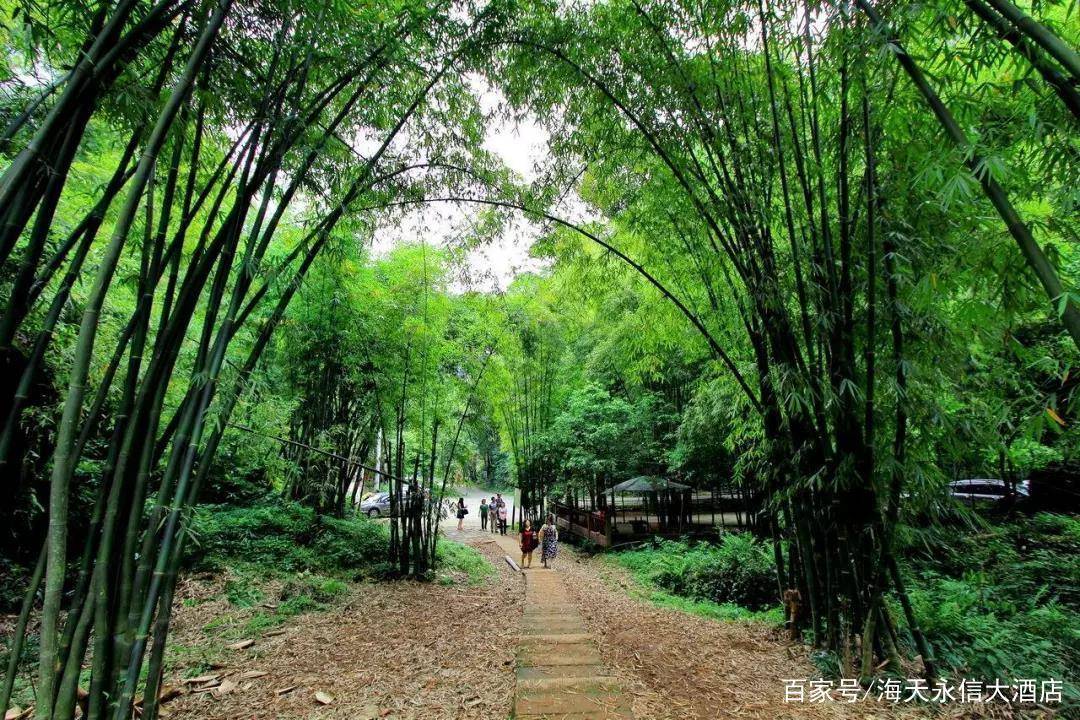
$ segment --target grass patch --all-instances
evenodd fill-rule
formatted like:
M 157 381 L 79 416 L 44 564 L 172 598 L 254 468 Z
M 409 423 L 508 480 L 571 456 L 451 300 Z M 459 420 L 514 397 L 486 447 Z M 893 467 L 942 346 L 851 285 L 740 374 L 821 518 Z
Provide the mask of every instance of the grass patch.
M 771 550 L 747 533 L 722 533 L 717 543 L 659 540 L 644 548 L 620 552 L 612 555 L 618 563 L 631 571 L 640 584 L 652 589 L 664 591 L 671 596 L 722 606 L 732 605 L 756 612 L 771 610 L 776 604 L 776 582 Z
M 215 665 L 219 664 L 224 652 L 225 643 L 217 638 L 210 638 L 195 645 L 186 645 L 169 640 L 164 661 L 166 673 L 180 672 L 181 676 L 185 678 L 195 677 L 205 674 L 213 669 Z
M 654 563 L 663 562 L 658 556 L 647 561 L 640 554 L 649 550 L 637 550 L 601 556 L 605 561 L 619 568 L 630 569 L 634 583 L 626 590 L 630 596 L 647 601 L 659 607 L 678 611 L 716 621 L 762 622 L 772 624 L 783 624 L 784 614 L 782 606 L 754 610 L 734 603 L 695 598 L 680 595 L 658 586 L 654 580 L 654 576 L 650 571 Z M 614 590 L 616 583 L 608 583 Z
M 676 610 L 714 620 L 725 621 L 749 621 L 779 624 L 784 623 L 784 612 L 781 606 L 761 611 L 754 611 L 732 603 L 718 603 L 710 601 L 695 600 L 679 596 L 663 590 L 653 590 L 649 591 L 639 591 L 640 595 L 659 607 Z
M 438 554 L 439 567 L 436 574 L 436 581 L 444 585 L 455 584 L 458 580 L 463 578 L 468 585 L 479 585 L 494 577 L 496 571 L 491 562 L 482 554 L 474 548 L 444 538 L 439 541 L 437 554 Z
M 250 617 L 244 625 L 241 634 L 247 636 L 259 635 L 267 631 L 278 627 L 283 624 L 290 615 L 285 613 L 276 611 L 270 612 L 260 610 Z
M 17 707 L 24 709 L 35 705 L 36 692 L 30 674 L 26 673 L 21 673 L 16 675 L 14 682 L 11 698 L 11 707 Z
M 285 624 L 290 618 L 306 613 L 328 609 L 350 592 L 348 583 L 338 578 L 304 572 L 287 576 L 277 593 L 271 593 L 264 580 L 265 574 L 263 567 L 248 563 L 229 569 L 233 576 L 226 583 L 223 595 L 232 608 L 204 624 L 203 631 L 209 637 L 232 641 L 256 636 Z

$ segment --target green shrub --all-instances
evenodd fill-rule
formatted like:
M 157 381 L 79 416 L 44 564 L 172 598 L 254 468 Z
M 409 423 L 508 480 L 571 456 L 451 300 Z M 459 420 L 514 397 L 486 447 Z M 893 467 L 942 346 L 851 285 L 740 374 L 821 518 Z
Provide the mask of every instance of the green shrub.
M 246 637 L 260 634 L 266 631 L 277 627 L 284 623 L 286 615 L 278 612 L 270 613 L 259 611 L 250 617 L 243 627 L 242 635 Z
M 927 634 L 941 663 L 958 676 L 990 678 L 1055 678 L 1075 681 L 1073 668 L 1080 667 L 1080 562 L 1080 520 L 1068 516 L 1043 513 L 1009 522 L 979 525 L 973 528 L 942 526 L 906 531 L 919 542 L 908 541 L 906 569 L 909 574 L 909 593 L 922 628 Z M 1080 699 L 1074 686 L 1066 684 L 1066 693 L 1074 703 Z
M 5 557 L 0 557 L 0 612 L 15 614 L 20 610 L 33 568 L 27 568 Z
M 316 597 L 322 600 L 328 601 L 345 594 L 348 592 L 348 585 L 339 579 L 328 578 L 317 583 L 315 586 Z
M 385 527 L 361 517 L 343 520 L 316 515 L 312 510 L 297 503 L 268 498 L 250 506 L 204 505 L 197 508 L 192 521 L 192 541 L 188 564 L 217 567 L 239 563 L 250 563 L 272 573 L 315 572 L 352 579 L 382 575 L 384 561 L 388 552 L 388 534 Z
M 923 630 L 934 644 L 935 655 L 959 676 L 982 678 L 1013 678 L 1068 679 L 1080 664 L 1080 614 L 1053 601 L 1047 604 L 1019 607 L 1015 599 L 986 584 L 984 575 L 974 574 L 959 579 L 945 577 L 925 571 L 908 591 Z
M 277 610 L 280 615 L 288 616 L 300 614 L 304 612 L 318 608 L 319 604 L 315 599 L 307 595 L 297 595 L 281 603 Z
M 948 577 L 961 578 L 976 572 L 985 574 L 984 583 L 1000 598 L 1010 598 L 1018 603 L 1019 610 L 1033 603 L 1048 603 L 1055 600 L 1080 611 L 1080 564 L 1073 559 L 1080 556 L 1080 519 L 1063 515 L 1040 513 L 1034 516 L 1009 523 L 987 524 L 972 529 L 946 525 L 917 529 L 905 527 L 903 535 L 909 536 L 907 553 L 913 566 Z
M 308 597 L 320 603 L 329 602 L 348 592 L 348 585 L 339 579 L 317 575 L 313 575 L 305 572 L 289 578 L 280 591 L 279 600 L 286 601 L 299 597 Z
M 226 582 L 225 593 L 226 597 L 231 604 L 240 607 L 253 607 L 263 600 L 263 592 L 247 583 L 236 580 L 230 580 Z
M 694 544 L 682 541 L 657 541 L 652 547 L 620 553 L 617 557 L 621 563 L 633 570 L 640 580 L 678 596 L 721 604 L 735 604 L 754 611 L 770 608 L 778 603 L 772 551 L 747 533 L 724 533 L 717 544 L 698 543 Z
M 324 567 L 351 568 L 368 568 L 384 561 L 388 553 L 388 536 L 385 526 L 370 521 L 363 517 L 349 520 L 321 517 L 319 530 L 312 539 L 311 548 L 314 553 L 319 556 Z
M 692 568 L 690 583 L 690 596 L 709 599 L 719 603 L 733 603 L 755 610 L 762 610 L 777 603 L 776 578 L 772 553 L 749 534 L 729 534 L 724 536 L 720 545 L 714 549 L 703 563 Z
M 778 625 L 784 623 L 784 612 L 780 604 L 763 611 L 754 611 L 732 603 L 718 603 L 711 601 L 693 600 L 661 590 L 653 590 L 645 595 L 646 599 L 659 606 L 716 620 L 729 621 L 748 621 L 753 620 Z

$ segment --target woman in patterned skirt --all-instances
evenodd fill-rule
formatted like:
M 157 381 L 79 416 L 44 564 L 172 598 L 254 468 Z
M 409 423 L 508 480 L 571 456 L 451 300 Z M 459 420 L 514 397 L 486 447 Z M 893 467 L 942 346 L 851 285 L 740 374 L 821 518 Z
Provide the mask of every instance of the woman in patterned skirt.
M 545 569 L 550 567 L 549 563 L 556 557 L 558 549 L 558 533 L 553 514 L 548 514 L 545 525 L 541 529 L 541 557 L 542 565 Z

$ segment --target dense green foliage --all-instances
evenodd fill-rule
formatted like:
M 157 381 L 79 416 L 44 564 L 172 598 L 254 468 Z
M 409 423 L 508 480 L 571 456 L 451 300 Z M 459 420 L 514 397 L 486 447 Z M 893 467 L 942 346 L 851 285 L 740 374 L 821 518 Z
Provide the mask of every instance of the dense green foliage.
M 195 570 L 228 570 L 260 578 L 279 577 L 288 579 L 284 600 L 296 595 L 324 602 L 345 591 L 343 581 L 383 580 L 394 577 L 394 564 L 388 561 L 389 533 L 385 524 L 374 522 L 361 515 L 341 519 L 316 514 L 311 508 L 272 496 L 243 506 L 203 505 L 196 508 L 192 523 L 192 542 L 186 564 Z M 463 577 L 469 584 L 477 584 L 494 575 L 491 563 L 474 549 L 454 541 L 439 544 L 438 582 L 452 583 Z M 226 591 L 234 605 L 255 604 L 259 598 L 247 597 L 246 585 L 239 583 Z M 288 612 L 285 605 L 279 611 Z
M 922 530 L 905 528 L 902 546 L 909 560 L 909 590 L 921 626 L 932 636 L 944 671 L 954 677 L 1026 677 L 1066 679 L 1066 694 L 1074 703 L 1078 692 L 1070 671 L 1080 663 L 1080 568 L 1075 561 L 1080 548 L 1080 524 L 1075 517 L 1041 513 L 1025 519 L 990 525 L 980 521 L 976 527 L 934 527 Z M 656 604 L 723 620 L 754 619 L 775 622 L 783 615 L 777 607 L 772 553 L 747 534 L 722 534 L 716 543 L 665 541 L 614 554 L 615 562 L 631 571 L 644 590 L 643 595 Z M 835 657 L 822 665 L 830 673 L 837 672 Z M 753 612 L 772 607 L 772 613 Z
M 921 543 L 912 545 L 912 599 L 922 623 L 935 639 L 940 656 L 957 674 L 970 676 L 1055 677 L 1072 681 L 1071 696 L 1078 697 L 1072 670 L 1080 664 L 1080 571 L 1075 560 L 1080 549 L 1080 524 L 1075 517 L 1040 514 L 1029 519 L 940 536 L 943 530 L 935 530 L 932 552 Z
M 643 581 L 680 596 L 722 604 L 734 604 L 753 610 L 763 610 L 777 605 L 775 571 L 771 550 L 748 534 L 723 533 L 716 544 L 692 544 L 676 541 L 661 541 L 653 547 L 622 552 L 617 555 L 618 561 L 633 571 Z
M 907 632 L 929 678 L 944 664 L 976 671 L 1068 668 L 1075 659 L 1075 575 L 1060 563 L 1074 536 L 1067 521 L 1037 519 L 1047 547 L 1023 548 L 1019 520 L 984 545 L 957 529 L 949 480 L 984 476 L 1076 496 L 1080 322 L 1080 56 L 1080 29 L 1071 3 L 951 0 L 912 4 L 657 0 L 311 3 L 300 0 L 106 0 L 97 4 L 0 2 L 0 162 L 0 483 L 0 571 L 20 589 L 0 599 L 20 609 L 11 644 L 37 650 L 37 718 L 69 720 L 88 664 L 88 717 L 126 720 L 141 693 L 145 720 L 155 720 L 176 580 L 193 548 L 211 558 L 232 548 L 258 563 L 275 557 L 300 571 L 438 578 L 440 561 L 483 574 L 476 556 L 439 549 L 440 505 L 449 487 L 515 483 L 527 514 L 566 494 L 592 504 L 612 483 L 641 473 L 677 475 L 700 488 L 735 487 L 755 537 L 726 538 L 718 547 L 662 546 L 660 556 L 681 557 L 671 574 L 641 570 L 669 596 L 769 606 L 780 592 L 800 598 L 794 623 L 845 672 L 865 677 L 900 660 L 893 639 Z M 539 269 L 494 290 L 469 267 L 472 255 L 527 223 Z M 526 119 L 547 142 L 528 179 L 512 171 L 488 143 L 492 129 L 509 118 Z M 385 531 L 352 519 L 355 503 L 374 487 L 392 492 Z M 411 209 L 453 204 L 460 222 L 417 223 Z M 968 553 L 983 560 L 976 575 L 960 568 Z M 10 665 L 2 705 L 20 668 Z
M 386 527 L 361 518 L 339 519 L 316 515 L 312 509 L 294 502 L 271 499 L 257 504 L 238 506 L 201 506 L 196 509 L 192 524 L 191 562 L 198 566 L 238 563 L 251 563 L 272 572 L 295 573 L 304 571 L 356 579 L 386 574 L 388 569 L 387 556 L 389 537 Z

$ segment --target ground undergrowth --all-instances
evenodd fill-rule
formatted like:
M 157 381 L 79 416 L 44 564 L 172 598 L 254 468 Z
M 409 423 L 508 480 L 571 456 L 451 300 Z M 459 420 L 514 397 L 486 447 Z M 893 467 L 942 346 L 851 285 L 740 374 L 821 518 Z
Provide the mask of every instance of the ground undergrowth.
M 612 561 L 630 570 L 638 585 L 630 591 L 660 606 L 714 619 L 783 623 L 783 610 L 776 602 L 776 583 L 770 550 L 747 534 L 722 534 L 716 543 L 664 540 L 658 540 L 640 548 L 615 553 L 610 556 Z
M 1033 516 L 994 520 L 971 518 L 971 523 L 936 526 L 929 529 L 903 528 L 900 538 L 904 552 L 903 566 L 916 616 L 931 641 L 941 671 L 952 678 L 1063 680 L 1067 711 L 1077 711 L 1077 670 L 1080 662 L 1080 520 L 1071 516 L 1042 513 Z M 713 542 L 657 541 L 639 548 L 610 554 L 607 560 L 629 570 L 637 584 L 627 587 L 629 593 L 663 607 L 718 620 L 764 622 L 779 626 L 784 620 L 782 608 L 775 605 L 776 587 L 771 548 L 747 535 L 727 533 Z M 824 675 L 839 675 L 838 660 L 826 653 L 815 654 L 815 662 Z M 900 627 L 909 658 L 917 655 L 905 627 Z M 892 599 L 894 617 L 902 621 L 902 608 Z
M 394 566 L 388 562 L 389 536 L 386 524 L 360 516 L 342 519 L 319 515 L 297 503 L 272 499 L 246 507 L 219 505 L 199 507 L 194 519 L 193 532 L 196 542 L 188 564 L 197 577 L 208 578 L 223 574 L 225 580 L 181 601 L 189 606 L 216 601 L 213 616 L 205 625 L 206 642 L 197 647 L 173 647 L 174 666 L 195 657 L 196 661 L 184 670 L 187 675 L 198 674 L 213 665 L 220 650 L 233 643 L 277 629 L 299 614 L 335 609 L 365 583 L 395 580 Z M 437 566 L 432 579 L 442 585 L 479 585 L 494 575 L 493 564 L 473 548 L 441 538 Z
M 166 650 L 165 672 L 185 678 L 199 677 L 222 665 L 237 645 L 276 633 L 300 615 L 341 609 L 366 584 L 395 580 L 394 566 L 388 562 L 389 536 L 386 524 L 363 517 L 335 518 L 318 514 L 302 505 L 271 496 L 247 505 L 199 505 L 192 516 L 190 538 L 174 612 L 183 612 L 188 625 L 198 625 L 199 631 L 172 635 Z M 496 575 L 493 564 L 475 549 L 443 538 L 439 543 L 437 568 L 430 579 L 442 586 L 478 586 Z M 24 708 L 34 705 L 34 663 L 38 647 L 36 622 L 31 628 L 20 659 L 20 669 L 12 699 L 13 706 Z M 6 645 L 0 663 L 7 664 Z

